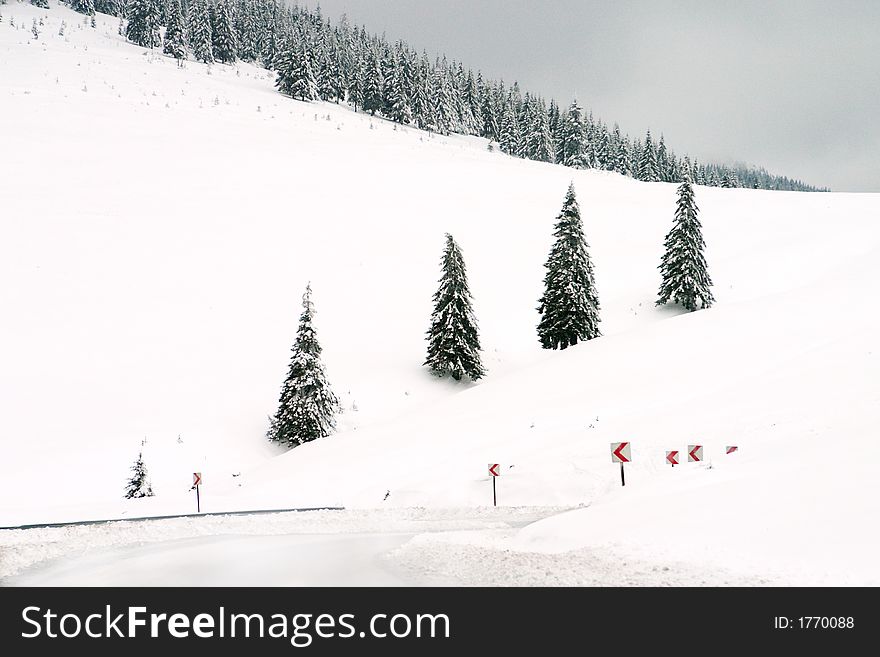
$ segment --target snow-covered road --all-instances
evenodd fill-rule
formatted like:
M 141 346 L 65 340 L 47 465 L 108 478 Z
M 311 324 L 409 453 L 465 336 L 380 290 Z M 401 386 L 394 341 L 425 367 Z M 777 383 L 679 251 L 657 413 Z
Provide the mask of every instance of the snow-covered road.
M 316 586 L 339 585 L 366 586 L 401 586 L 409 583 L 391 571 L 381 555 L 409 540 L 413 534 L 375 534 L 248 536 L 218 536 L 182 539 L 153 544 L 121 547 L 74 558 L 61 558 L 33 568 L 4 582 L 8 585 L 19 586 Z
M 193 586 L 230 585 L 300 586 L 321 585 L 403 585 L 421 583 L 419 571 L 411 567 L 399 572 L 389 555 L 417 536 L 451 531 L 464 532 L 510 531 L 555 513 L 561 509 L 486 508 L 482 509 L 405 509 L 299 512 L 246 516 L 195 517 L 6 531 L 0 532 L 0 584 L 13 586 L 82 585 L 189 585 Z
M 625 556 L 614 546 L 550 553 L 516 549 L 514 538 L 523 527 L 563 511 L 549 508 L 487 508 L 479 509 L 399 509 L 290 513 L 256 516 L 203 517 L 0 532 L 0 586 L 309 586 L 510 585 L 543 586 L 638 585 L 661 586 L 700 585 L 757 585 L 775 581 L 759 573 L 735 573 L 662 559 L 640 560 Z

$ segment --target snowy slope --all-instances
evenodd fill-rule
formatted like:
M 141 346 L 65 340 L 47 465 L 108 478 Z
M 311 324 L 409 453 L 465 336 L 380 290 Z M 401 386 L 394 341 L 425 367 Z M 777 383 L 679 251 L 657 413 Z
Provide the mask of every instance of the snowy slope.
M 3 200 L 0 246 L 0 450 L 0 525 L 75 518 L 190 511 L 190 473 L 202 471 L 204 510 L 326 504 L 351 506 L 470 506 L 491 503 L 486 462 L 506 465 L 497 490 L 501 505 L 590 506 L 534 525 L 502 543 L 506 548 L 544 552 L 612 545 L 622 552 L 793 573 L 795 580 L 880 582 L 880 569 L 869 556 L 878 549 L 880 377 L 874 285 L 880 273 L 880 195 L 791 193 L 697 188 L 717 306 L 691 315 L 653 307 L 662 239 L 671 221 L 676 187 L 515 159 L 487 151 L 483 139 L 431 136 L 333 105 L 292 101 L 274 92 L 270 73 L 249 65 L 176 68 L 173 61 L 123 42 L 113 19 L 99 15 L 96 31 L 64 7 L 3 6 L 0 29 L 0 196 Z M 596 269 L 604 337 L 561 353 L 538 349 L 536 304 L 553 224 L 569 181 L 574 180 Z M 286 367 L 303 289 L 311 280 L 328 375 L 347 405 L 337 435 L 281 455 L 262 440 Z M 453 232 L 467 260 L 489 375 L 476 386 L 437 381 L 420 368 L 444 235 Z M 121 501 L 122 483 L 146 435 L 144 454 L 158 495 L 151 500 Z M 711 466 L 663 467 L 664 449 L 683 449 L 688 442 L 704 442 Z M 634 461 L 622 490 L 607 447 L 612 440 L 632 440 Z M 47 23 L 36 43 L 29 28 L 35 16 Z M 726 443 L 741 446 L 736 456 L 722 456 Z

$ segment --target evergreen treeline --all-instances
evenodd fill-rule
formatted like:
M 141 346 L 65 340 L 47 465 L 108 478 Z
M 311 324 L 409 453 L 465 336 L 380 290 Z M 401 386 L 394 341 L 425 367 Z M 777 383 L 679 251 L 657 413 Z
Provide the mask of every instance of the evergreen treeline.
M 163 51 L 179 59 L 189 56 L 198 61 L 230 63 L 240 60 L 257 63 L 276 72 L 278 91 L 298 99 L 347 103 L 355 109 L 432 132 L 474 135 L 490 139 L 505 154 L 528 159 L 558 163 L 575 168 L 609 170 L 641 180 L 680 183 L 687 179 L 701 185 L 797 191 L 824 191 L 800 181 L 771 174 L 762 168 L 705 164 L 674 153 L 661 134 L 658 140 L 649 130 L 643 137 L 632 138 L 587 112 L 575 101 L 566 107 L 531 92 L 523 92 L 517 83 L 484 79 L 482 75 L 442 56 L 431 60 L 425 52 L 419 53 L 403 41 L 392 42 L 349 24 L 344 16 L 335 26 L 317 10 L 284 5 L 275 0 L 66 0 L 79 12 L 97 11 L 127 18 L 127 38 L 145 47 L 160 47 L 159 26 L 168 27 L 172 44 Z

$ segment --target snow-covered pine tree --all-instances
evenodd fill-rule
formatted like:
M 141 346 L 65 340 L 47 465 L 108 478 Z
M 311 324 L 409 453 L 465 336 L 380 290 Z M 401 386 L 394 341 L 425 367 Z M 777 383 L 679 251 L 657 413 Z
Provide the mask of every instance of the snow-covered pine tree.
M 740 186 L 735 173 L 728 169 L 725 169 L 721 180 L 721 188 L 735 188 Z
M 143 460 L 142 452 L 138 457 L 131 469 L 132 473 L 131 477 L 127 483 L 124 496 L 127 499 L 131 499 L 149 497 L 154 495 L 152 488 L 148 479 L 147 470 Z
M 382 106 L 380 112 L 383 116 L 389 116 L 391 104 L 391 93 L 392 73 L 395 66 L 395 55 L 393 50 L 387 43 L 381 51 L 379 59 L 382 83 Z
M 637 138 L 634 138 L 629 146 L 629 167 L 632 177 L 638 180 L 641 180 L 641 174 L 640 167 L 642 159 L 642 149 L 641 140 Z
M 288 39 L 276 57 L 276 63 L 277 73 L 276 86 L 281 92 L 303 101 L 311 101 L 318 98 L 318 90 L 307 49 L 308 47 L 304 35 L 300 35 L 296 40 Z
M 97 12 L 103 13 L 109 16 L 122 16 L 124 13 L 124 8 L 125 0 L 95 0 L 95 8 Z
M 431 326 L 427 333 L 429 343 L 425 365 L 438 376 L 450 375 L 456 381 L 466 376 L 475 382 L 485 374 L 480 357 L 480 344 L 477 325 L 472 306 L 472 299 L 467 280 L 465 263 L 461 251 L 451 235 L 446 234 L 446 244 L 441 262 L 442 274 L 439 287 L 433 297 L 434 307 L 431 318 Z
M 557 102 L 551 98 L 548 110 L 548 122 L 552 137 L 555 143 L 561 120 L 561 113 Z
M 186 41 L 183 16 L 180 0 L 170 0 L 167 9 L 167 23 L 163 48 L 163 52 L 176 59 L 179 63 L 186 58 Z
M 608 169 L 624 175 L 630 175 L 627 159 L 627 142 L 622 138 L 619 127 L 616 123 L 614 127 L 609 147 L 609 154 L 610 160 Z
M 521 148 L 521 133 L 519 123 L 515 113 L 511 105 L 507 105 L 503 114 L 500 129 L 499 144 L 501 151 L 509 155 L 519 156 Z
M 393 121 L 402 124 L 408 124 L 412 122 L 412 109 L 407 95 L 403 67 L 397 57 L 392 57 L 392 63 L 390 67 L 390 77 L 385 82 L 385 100 L 387 116 Z
M 670 156 L 666 148 L 664 135 L 661 132 L 661 136 L 657 146 L 657 163 L 658 175 L 661 181 L 666 182 L 675 182 L 673 169 L 674 161 Z
M 648 182 L 660 182 L 660 176 L 656 148 L 653 144 L 653 142 L 650 130 L 648 130 L 646 136 L 645 142 L 641 152 L 641 159 L 639 163 L 639 179 Z
M 378 111 L 382 109 L 384 104 L 384 82 L 382 77 L 381 62 L 377 52 L 370 52 L 366 60 L 367 67 L 365 73 L 365 82 L 362 105 L 365 112 L 370 112 L 372 116 Z
M 681 163 L 680 168 L 681 182 L 694 179 L 694 168 L 689 157 L 686 155 Z
M 705 184 L 704 173 L 704 167 L 699 163 L 696 157 L 693 162 L 692 169 L 693 173 L 692 178 L 694 184 L 701 185 Z
M 430 100 L 429 99 L 429 84 L 428 75 L 429 65 L 427 62 L 427 58 L 423 56 L 415 66 L 413 80 L 413 93 L 411 99 L 411 104 L 413 112 L 413 118 L 417 127 L 424 130 L 429 130 L 433 125 L 433 114 Z
M 596 126 L 596 141 L 594 146 L 595 168 L 606 170 L 612 170 L 612 152 L 611 137 L 607 129 L 604 125 L 600 124 Z
M 127 7 L 127 17 L 128 21 L 125 33 L 127 38 L 134 43 L 143 47 L 152 48 L 161 44 L 160 31 L 160 17 L 159 4 L 157 0 L 129 0 Z
M 575 99 L 561 119 L 557 147 L 557 162 L 573 168 L 582 168 L 587 165 L 585 161 L 586 147 L 586 139 L 583 121 L 582 110 Z
M 546 272 L 544 279 L 545 292 L 539 301 L 538 311 L 542 316 L 537 330 L 540 343 L 544 349 L 564 349 L 582 340 L 589 340 L 600 336 L 599 300 L 594 279 L 594 273 L 583 231 L 583 226 L 573 184 L 568 189 L 562 209 L 554 229 L 555 243 L 545 264 Z
M 468 70 L 464 88 L 463 98 L 462 98 L 466 112 L 465 117 L 465 127 L 468 134 L 480 136 L 481 132 L 481 120 L 480 116 L 481 112 L 481 88 L 477 83 L 472 71 Z
M 76 12 L 89 16 L 93 15 L 95 11 L 95 0 L 69 0 L 69 6 Z
M 712 285 L 703 251 L 705 247 L 692 185 L 689 181 L 684 181 L 678 188 L 678 197 L 674 225 L 665 238 L 664 244 L 665 250 L 659 269 L 663 275 L 657 305 L 663 305 L 671 300 L 689 311 L 695 311 L 700 306 L 706 309 L 715 301 L 710 290 Z
M 456 124 L 454 113 L 453 100 L 447 75 L 445 58 L 442 63 L 438 59 L 430 76 L 429 99 L 431 103 L 431 112 L 433 120 L 433 129 L 440 134 L 446 135 L 455 130 Z
M 274 67 L 276 58 L 281 44 L 281 40 L 279 32 L 279 12 L 277 3 L 274 0 L 263 5 L 262 35 L 259 37 L 260 45 L 259 55 L 263 66 L 270 69 Z
M 194 58 L 205 63 L 213 63 L 213 42 L 210 15 L 206 0 L 191 0 L 189 4 L 188 19 L 188 33 L 190 49 Z
M 313 64 L 316 82 L 316 87 L 319 98 L 324 101 L 331 101 L 336 98 L 330 75 L 331 62 L 328 47 L 324 42 L 317 45 L 316 58 Z
M 500 126 L 496 110 L 495 97 L 495 92 L 489 87 L 487 87 L 482 95 L 481 115 L 482 123 L 482 136 L 492 141 L 498 141 L 500 136 Z
M 543 104 L 536 100 L 530 127 L 526 142 L 526 149 L 528 153 L 528 157 L 537 161 L 550 162 L 553 160 L 553 147 L 548 114 L 544 109 Z
M 414 101 L 413 99 L 416 92 L 418 63 L 416 53 L 406 48 L 401 45 L 399 56 L 401 82 L 403 90 L 403 94 L 406 98 L 409 104 L 410 110 L 412 115 L 411 122 L 413 122 L 415 117 Z
M 348 84 L 348 93 L 347 98 L 355 111 L 362 110 L 365 96 L 366 82 L 366 67 L 362 58 L 364 55 L 360 53 L 356 56 L 356 61 L 352 69 L 351 78 Z
M 668 167 L 668 175 L 669 179 L 668 182 L 680 183 L 685 180 L 684 174 L 685 168 L 684 162 L 678 158 L 673 151 L 670 151 L 668 157 L 669 166 Z
M 212 21 L 213 55 L 215 60 L 224 63 L 232 63 L 236 61 L 237 39 L 233 24 L 232 9 L 229 0 L 216 0 L 212 14 L 213 22 Z
M 256 60 L 259 52 L 257 34 L 258 30 L 259 10 L 255 0 L 239 0 L 235 13 L 235 30 L 237 38 L 238 57 L 244 61 L 251 62 Z
M 266 438 L 292 448 L 307 442 L 329 435 L 335 426 L 335 416 L 339 409 L 339 402 L 329 385 L 320 357 L 322 351 L 312 323 L 315 312 L 311 299 L 311 288 L 309 284 L 303 297 L 303 308 L 295 341 L 291 349 L 292 354 L 288 374 L 283 384 L 279 400 L 279 407 L 271 422 Z
M 39 8 L 48 9 L 49 9 L 49 5 L 48 0 L 30 0 L 33 5 Z M 4 4 L 1 1 L 0 4 Z
M 327 80 L 329 95 L 329 100 L 338 103 L 346 100 L 346 77 L 343 72 L 341 66 L 342 58 L 341 51 L 338 44 L 334 43 L 328 49 L 325 60 L 326 70 L 324 73 Z

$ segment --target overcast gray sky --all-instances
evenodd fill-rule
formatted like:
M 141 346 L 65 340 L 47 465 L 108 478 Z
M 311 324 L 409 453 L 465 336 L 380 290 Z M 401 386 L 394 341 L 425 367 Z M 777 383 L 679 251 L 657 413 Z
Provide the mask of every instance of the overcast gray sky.
M 521 87 L 567 104 L 574 96 L 597 116 L 631 133 L 662 132 L 675 151 L 697 156 L 701 161 L 742 161 L 838 191 L 880 191 L 880 0 L 702 1 L 596 0 L 321 0 L 323 14 L 335 20 L 345 11 L 353 22 L 433 54 L 443 52 L 490 77 L 519 81 Z M 299 3 L 314 8 L 315 0 Z

